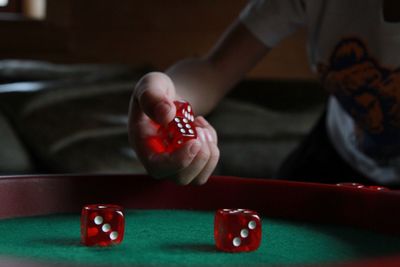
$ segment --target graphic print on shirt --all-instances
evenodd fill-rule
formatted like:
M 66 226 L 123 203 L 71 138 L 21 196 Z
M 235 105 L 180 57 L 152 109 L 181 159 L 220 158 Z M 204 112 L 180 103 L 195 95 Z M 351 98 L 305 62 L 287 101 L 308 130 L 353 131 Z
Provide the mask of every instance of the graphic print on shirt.
M 322 80 L 324 86 L 330 94 L 334 95 L 354 120 L 356 129 L 354 129 L 356 134 L 355 142 L 361 151 L 370 157 L 380 161 L 395 157 L 400 155 L 400 68 L 391 69 L 381 66 L 369 52 L 364 42 L 356 38 L 348 38 L 340 41 L 332 52 L 328 66 L 321 64 L 318 67 Z

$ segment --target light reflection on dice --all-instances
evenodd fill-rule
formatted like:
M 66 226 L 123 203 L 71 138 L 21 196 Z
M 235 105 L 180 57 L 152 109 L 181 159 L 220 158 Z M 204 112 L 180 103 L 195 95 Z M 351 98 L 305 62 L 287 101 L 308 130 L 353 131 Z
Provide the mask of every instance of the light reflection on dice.
M 217 249 L 222 251 L 231 252 L 246 252 L 255 250 L 260 246 L 262 234 L 261 224 L 261 220 L 259 216 L 255 211 L 244 209 L 220 209 L 215 212 L 214 229 L 214 237 Z
M 91 205 L 87 205 L 82 208 L 81 219 L 81 235 L 82 243 L 87 246 L 108 246 L 118 244 L 122 242 L 124 234 L 125 221 L 122 207 L 117 205 L 101 204 L 93 204 Z

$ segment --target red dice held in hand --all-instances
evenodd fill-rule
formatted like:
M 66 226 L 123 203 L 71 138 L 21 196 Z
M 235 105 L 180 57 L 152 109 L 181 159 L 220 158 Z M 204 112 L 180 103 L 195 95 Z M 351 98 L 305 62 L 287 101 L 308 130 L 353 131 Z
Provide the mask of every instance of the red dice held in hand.
M 163 135 L 167 142 L 167 152 L 171 152 L 175 150 L 184 144 L 188 140 L 196 138 L 197 134 L 194 126 L 188 119 L 179 117 L 175 117 L 173 121 L 168 124 L 168 127 L 164 131 Z
M 228 252 L 244 252 L 256 250 L 260 244 L 262 235 L 261 226 L 261 220 L 258 214 L 253 211 L 245 209 L 220 209 L 216 211 L 214 225 L 214 236 L 217 249 Z
M 122 207 L 115 205 L 110 205 L 97 204 L 93 205 L 88 205 L 83 207 L 81 217 L 81 236 L 83 244 L 89 246 L 107 246 L 121 243 L 124 235 L 124 228 L 125 224 L 123 211 Z
M 174 101 L 176 108 L 176 115 L 172 121 L 165 128 L 160 126 L 160 137 L 159 142 L 156 143 L 154 138 L 149 139 L 149 143 L 153 148 L 154 152 L 172 152 L 180 147 L 189 140 L 197 138 L 197 133 L 194 124 L 194 116 L 192 108 L 188 102 L 180 101 Z M 155 143 L 158 145 L 153 145 Z

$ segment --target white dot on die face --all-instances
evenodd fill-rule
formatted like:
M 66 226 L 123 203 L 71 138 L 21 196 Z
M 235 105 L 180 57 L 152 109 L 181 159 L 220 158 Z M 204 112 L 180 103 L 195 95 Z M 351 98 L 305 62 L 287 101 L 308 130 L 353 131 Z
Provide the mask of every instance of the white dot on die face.
M 247 229 L 242 229 L 240 233 L 241 237 L 244 238 L 248 237 L 249 232 L 248 231 Z
M 191 106 L 188 106 L 187 109 L 189 113 L 191 110 Z
M 111 240 L 116 240 L 118 237 L 118 232 L 114 231 L 112 232 L 111 232 L 109 236 Z
M 103 217 L 101 216 L 96 216 L 94 219 L 94 223 L 97 225 L 99 225 L 103 223 Z
M 250 221 L 248 224 L 248 228 L 252 230 L 256 228 L 256 222 L 254 221 Z
M 239 237 L 235 237 L 233 240 L 233 242 L 232 242 L 235 247 L 236 247 L 240 246 L 241 242 L 241 239 Z
M 104 232 L 106 232 L 110 231 L 111 227 L 110 224 L 106 224 L 108 223 L 104 224 L 102 227 L 102 231 Z
M 180 128 L 182 128 L 184 126 L 180 123 L 179 123 L 176 125 Z
M 195 116 L 191 115 L 191 121 L 194 121 L 194 117 Z
M 185 117 L 183 120 L 184 123 L 188 123 L 188 121 Z
M 174 120 L 176 121 L 174 122 L 180 122 L 180 119 L 176 117 Z
M 181 128 L 180 131 L 182 133 L 186 133 L 185 129 Z
M 195 132 L 191 129 L 189 129 L 189 133 L 192 134 Z
M 185 127 L 189 129 L 190 128 L 191 128 L 190 124 L 186 124 Z

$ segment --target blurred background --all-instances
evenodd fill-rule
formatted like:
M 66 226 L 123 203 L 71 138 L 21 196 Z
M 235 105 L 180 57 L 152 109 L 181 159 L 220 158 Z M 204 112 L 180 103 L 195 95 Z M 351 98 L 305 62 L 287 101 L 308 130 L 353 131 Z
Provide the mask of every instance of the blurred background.
M 134 0 L 0 0 L 0 174 L 43 173 L 144 173 L 143 168 L 128 144 L 126 127 L 129 98 L 136 81 L 147 71 L 163 70 L 175 62 L 186 57 L 200 56 L 208 51 L 244 7 L 248 0 L 148 0 L 144 1 Z M 278 166 L 286 156 L 298 143 L 319 116 L 326 97 L 308 66 L 305 31 L 299 31 L 281 43 L 257 65 L 208 118 L 219 133 L 221 160 L 215 174 L 268 178 L 273 178 Z

